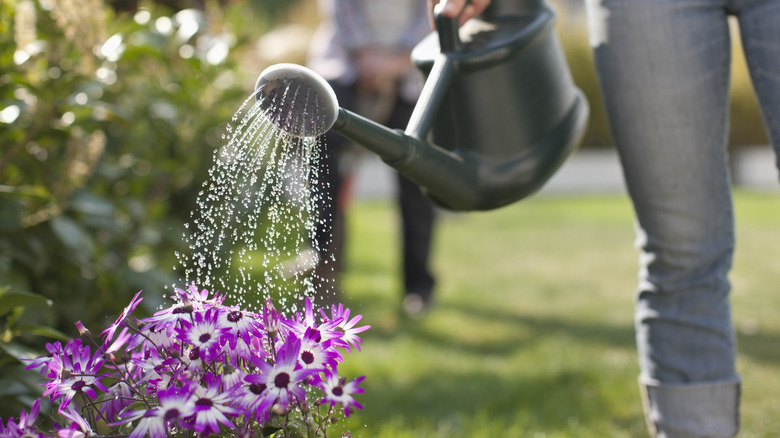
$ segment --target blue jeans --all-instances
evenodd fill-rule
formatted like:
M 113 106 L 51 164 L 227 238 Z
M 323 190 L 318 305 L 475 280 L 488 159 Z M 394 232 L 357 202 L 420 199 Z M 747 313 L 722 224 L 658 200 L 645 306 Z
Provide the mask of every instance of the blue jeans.
M 637 246 L 640 250 L 640 270 L 635 322 L 641 373 L 640 377 L 649 427 L 657 437 L 728 437 L 736 434 L 739 427 L 739 379 L 735 364 L 736 348 L 729 300 L 730 284 L 728 279 L 735 243 L 731 190 L 726 151 L 730 68 L 730 38 L 727 16 L 736 15 L 740 26 L 742 43 L 767 129 L 776 153 L 780 147 L 780 0 L 586 0 L 592 45 L 610 124 L 636 214 Z

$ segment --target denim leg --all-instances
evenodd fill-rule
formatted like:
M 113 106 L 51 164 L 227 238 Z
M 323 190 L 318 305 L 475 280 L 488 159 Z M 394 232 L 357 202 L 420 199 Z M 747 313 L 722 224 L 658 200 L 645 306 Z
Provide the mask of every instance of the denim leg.
M 737 10 L 740 28 L 743 49 L 747 60 L 752 81 L 755 89 L 769 137 L 777 158 L 777 167 L 780 168 L 780 0 L 753 0 L 743 7 Z
M 641 381 L 646 398 L 648 422 L 658 437 L 729 437 L 738 431 L 739 378 L 735 368 L 735 339 L 731 322 L 728 273 L 731 268 L 734 244 L 733 216 L 726 147 L 730 41 L 724 0 L 587 0 L 591 40 L 608 116 L 636 214 L 637 246 L 640 251 L 640 267 L 635 319 Z

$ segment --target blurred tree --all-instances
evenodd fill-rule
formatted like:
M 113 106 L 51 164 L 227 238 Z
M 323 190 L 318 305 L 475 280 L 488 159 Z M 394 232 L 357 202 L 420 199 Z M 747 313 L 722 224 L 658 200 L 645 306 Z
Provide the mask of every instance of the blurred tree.
M 239 3 L 235 0 L 154 0 L 150 1 L 146 0 L 109 0 L 109 4 L 115 11 L 122 12 L 133 12 L 139 9 L 139 7 L 146 3 L 150 3 L 167 8 L 173 11 L 180 11 L 186 9 L 195 9 L 204 10 L 207 8 L 207 4 L 212 3 L 225 7 L 233 3 Z M 246 3 L 255 11 L 272 20 L 276 20 L 285 11 L 301 0 L 249 0 L 241 3 Z

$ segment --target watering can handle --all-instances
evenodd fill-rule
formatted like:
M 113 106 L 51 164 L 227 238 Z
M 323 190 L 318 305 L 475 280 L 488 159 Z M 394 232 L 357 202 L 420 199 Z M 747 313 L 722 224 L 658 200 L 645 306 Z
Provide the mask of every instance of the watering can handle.
M 452 18 L 447 17 L 443 14 L 439 3 L 435 9 L 434 7 L 434 19 L 439 38 L 440 48 L 441 52 L 455 52 L 460 51 L 461 43 L 458 33 L 460 13 L 456 17 Z M 464 4 L 464 8 L 469 5 L 470 0 L 466 0 Z

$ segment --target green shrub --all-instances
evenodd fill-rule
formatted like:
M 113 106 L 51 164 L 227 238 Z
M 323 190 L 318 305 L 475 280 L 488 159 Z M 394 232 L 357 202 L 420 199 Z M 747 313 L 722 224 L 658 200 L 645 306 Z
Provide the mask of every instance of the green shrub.
M 260 16 L 245 3 L 220 4 L 207 1 L 205 10 L 172 11 L 149 4 L 135 13 L 116 13 L 98 0 L 0 1 L 0 247 L 0 397 L 11 397 L 1 403 L 0 416 L 18 415 L 20 405 L 30 402 L 32 383 L 21 380 L 17 358 L 40 350 L 44 341 L 76 333 L 73 323 L 79 319 L 94 331 L 106 326 L 137 291 L 144 288 L 147 313 L 158 305 L 166 287 L 174 282 L 175 251 L 185 251 L 181 237 L 201 183 L 206 179 L 215 148 L 221 144 L 226 125 L 249 93 L 246 75 L 239 67 L 236 56 L 261 30 L 257 20 L 268 25 L 273 18 Z M 278 9 L 283 3 L 271 1 Z

